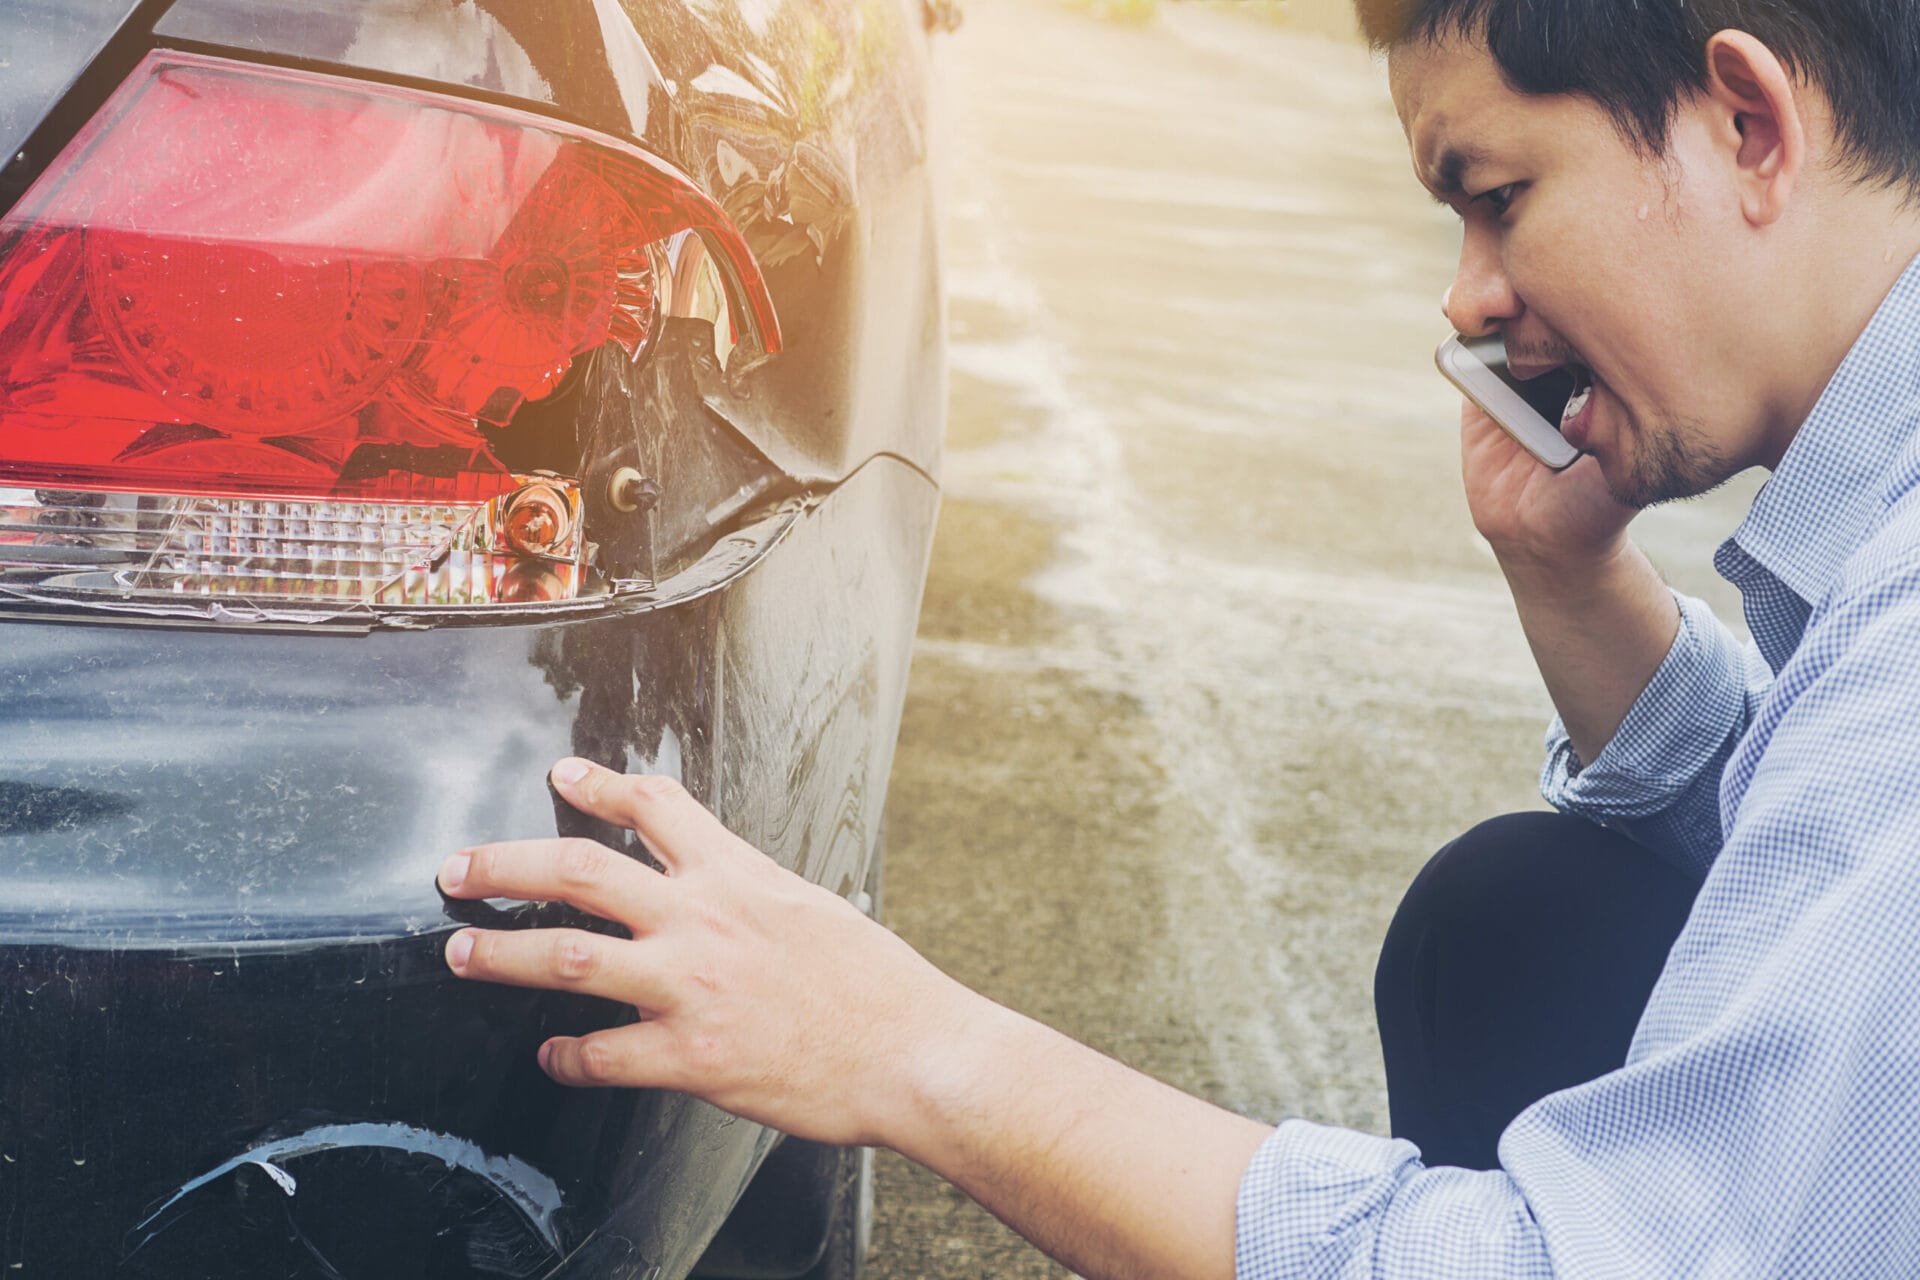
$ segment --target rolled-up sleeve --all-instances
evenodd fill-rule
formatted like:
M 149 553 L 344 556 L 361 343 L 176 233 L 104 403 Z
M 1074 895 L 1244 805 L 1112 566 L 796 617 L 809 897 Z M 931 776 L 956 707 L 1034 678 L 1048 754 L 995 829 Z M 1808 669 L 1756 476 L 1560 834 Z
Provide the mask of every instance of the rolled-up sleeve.
M 1724 767 L 1771 682 L 1771 672 L 1752 643 L 1737 638 L 1701 600 L 1675 592 L 1682 620 L 1672 647 L 1610 741 L 1593 762 L 1582 764 L 1557 716 L 1547 734 L 1541 793 L 1556 809 L 1600 823 L 1627 835 L 1696 877 L 1703 877 L 1723 844 L 1718 792 Z
M 1463 1261 L 1473 1259 L 1474 1273 L 1506 1278 L 1549 1277 L 1553 1274 L 1543 1238 L 1513 1180 L 1504 1173 L 1423 1167 L 1413 1144 L 1290 1119 L 1260 1148 L 1243 1176 L 1237 1204 L 1236 1280 L 1291 1280 L 1296 1277 L 1434 1276 L 1460 1274 Z

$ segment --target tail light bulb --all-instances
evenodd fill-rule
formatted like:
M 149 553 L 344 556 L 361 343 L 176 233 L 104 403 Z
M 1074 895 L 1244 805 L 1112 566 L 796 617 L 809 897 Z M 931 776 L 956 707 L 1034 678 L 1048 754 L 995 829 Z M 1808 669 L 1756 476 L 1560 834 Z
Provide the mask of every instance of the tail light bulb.
M 556 483 L 535 479 L 501 500 L 502 514 L 499 522 L 506 546 L 516 554 L 538 557 L 552 557 L 563 554 L 563 549 L 573 540 L 576 512 L 568 494 Z

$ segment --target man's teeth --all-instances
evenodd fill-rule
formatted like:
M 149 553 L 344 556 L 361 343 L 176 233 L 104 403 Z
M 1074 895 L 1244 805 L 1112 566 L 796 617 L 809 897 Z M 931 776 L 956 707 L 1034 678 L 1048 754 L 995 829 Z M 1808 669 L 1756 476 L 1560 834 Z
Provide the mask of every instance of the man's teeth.
M 1592 391 L 1592 382 L 1584 376 L 1576 379 L 1575 391 L 1566 404 L 1562 418 L 1563 424 L 1574 420 L 1584 411 L 1591 397 Z
M 1579 417 L 1581 409 L 1586 409 L 1586 402 L 1594 397 L 1594 375 L 1581 368 L 1573 368 L 1572 373 L 1572 395 L 1567 396 L 1567 409 L 1561 410 L 1561 423 L 1566 424 Z

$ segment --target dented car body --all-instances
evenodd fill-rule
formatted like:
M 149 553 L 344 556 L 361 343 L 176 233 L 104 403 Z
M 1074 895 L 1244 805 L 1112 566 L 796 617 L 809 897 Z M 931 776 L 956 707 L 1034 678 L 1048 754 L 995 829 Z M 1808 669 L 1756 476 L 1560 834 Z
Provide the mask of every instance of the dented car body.
M 568 914 L 552 904 L 450 903 L 433 885 L 445 854 L 479 840 L 585 833 L 644 857 L 628 835 L 585 820 L 553 797 L 544 770 L 563 754 L 678 776 L 737 832 L 811 879 L 858 899 L 876 884 L 884 796 L 938 497 L 945 361 L 927 23 L 918 1 L 726 4 L 681 0 L 327 0 L 294 8 L 253 0 L 30 0 L 0 13 L 0 356 L 0 1260 L 14 1276 L 635 1277 L 822 1275 L 855 1160 L 790 1141 L 678 1094 L 560 1089 L 535 1066 L 537 1044 L 632 1017 L 606 1001 L 456 982 L 440 952 L 460 923 L 537 926 Z

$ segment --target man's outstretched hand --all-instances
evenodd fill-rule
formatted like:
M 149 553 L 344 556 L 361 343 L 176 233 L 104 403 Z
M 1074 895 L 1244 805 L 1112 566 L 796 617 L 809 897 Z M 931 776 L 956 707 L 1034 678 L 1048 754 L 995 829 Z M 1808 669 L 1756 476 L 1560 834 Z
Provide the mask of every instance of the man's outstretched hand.
M 628 928 L 631 939 L 568 929 L 461 930 L 448 941 L 447 962 L 462 977 L 590 994 L 634 1006 L 639 1022 L 541 1046 L 541 1065 L 561 1084 L 658 1087 L 689 1093 L 750 1119 L 820 1142 L 889 1147 L 952 1181 L 1043 1249 L 1091 1280 L 1232 1276 L 1236 1195 L 1241 1174 L 1270 1129 L 1172 1089 L 965 989 L 843 899 L 782 868 L 733 834 L 671 778 L 621 775 L 570 759 L 553 769 L 553 785 L 577 810 L 637 832 L 662 872 L 589 840 L 545 839 L 478 846 L 450 857 L 439 876 L 450 897 L 560 901 Z
M 637 1008 L 641 1021 L 577 1038 L 557 1037 L 542 1045 L 539 1062 L 553 1079 L 568 1085 L 659 1087 L 694 1094 L 736 1114 L 833 1145 L 880 1144 L 906 1117 L 881 1115 L 898 1081 L 912 1076 L 916 1052 L 957 1039 L 968 1011 L 982 1003 L 849 903 L 778 865 L 729 831 L 673 778 L 617 774 L 576 759 L 556 765 L 551 781 L 576 810 L 636 831 L 665 874 L 590 840 L 557 838 L 482 845 L 451 856 L 439 875 L 449 897 L 561 901 L 631 930 L 631 940 L 573 929 L 463 930 L 448 942 L 447 961 L 459 976 L 600 996 Z

